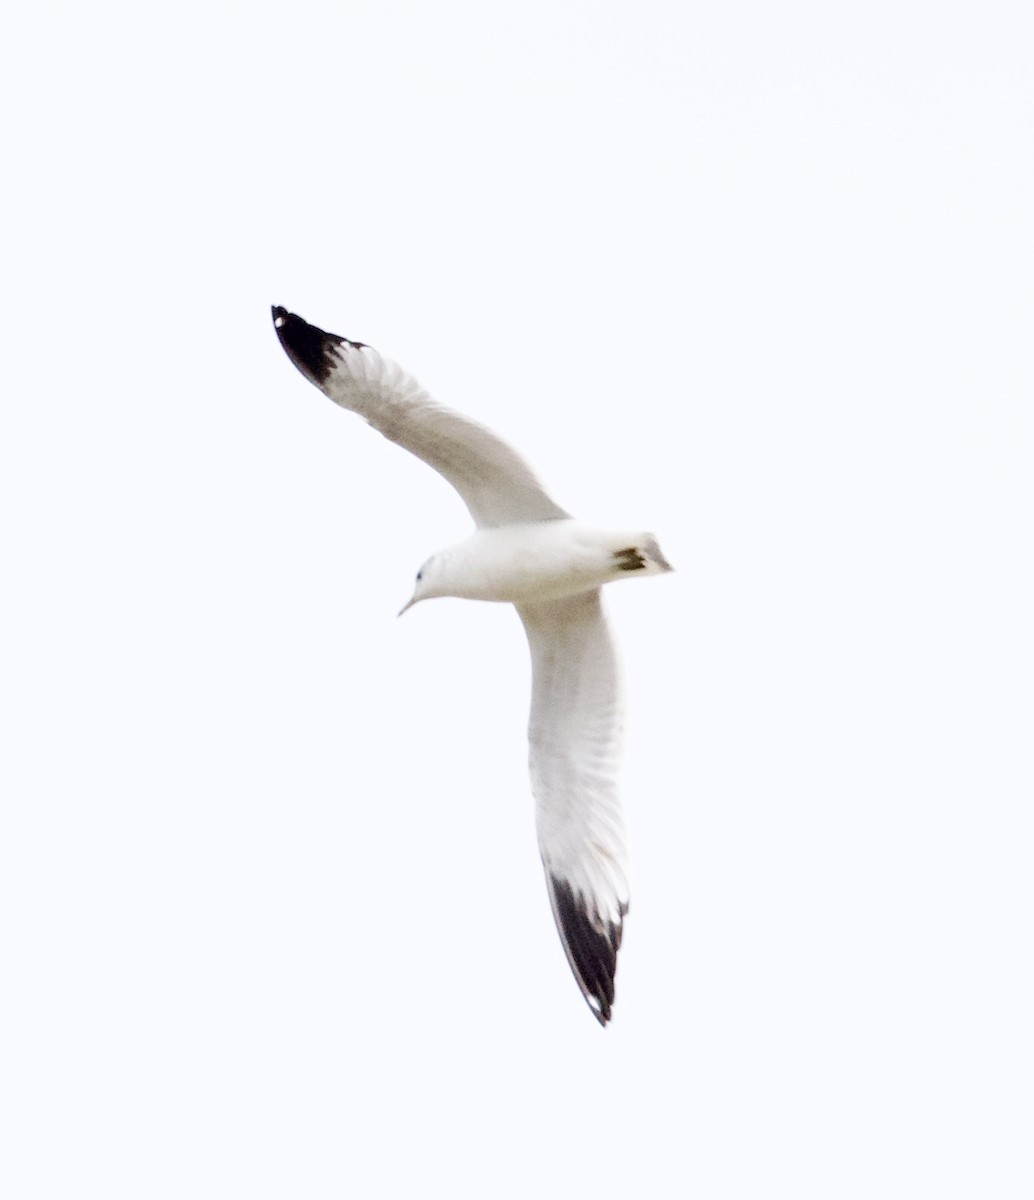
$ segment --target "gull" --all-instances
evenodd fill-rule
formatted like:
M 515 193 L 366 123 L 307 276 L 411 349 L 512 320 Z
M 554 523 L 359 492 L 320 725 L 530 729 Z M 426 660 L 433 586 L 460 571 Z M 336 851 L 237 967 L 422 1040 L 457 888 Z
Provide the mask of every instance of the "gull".
M 547 493 L 523 458 L 487 428 L 433 401 L 414 379 L 366 344 L 327 333 L 278 305 L 271 310 L 281 345 L 300 372 L 338 405 L 363 417 L 376 430 L 435 469 L 456 489 L 476 524 L 473 535 L 436 553 L 417 571 L 414 594 L 402 611 L 425 599 L 445 596 L 514 604 L 524 626 L 532 658 L 532 695 L 529 725 L 529 765 L 539 847 L 554 919 L 572 972 L 593 1014 L 604 1027 L 611 1018 L 617 957 L 629 902 L 626 841 L 617 785 L 623 722 L 621 676 L 616 650 L 601 603 L 601 586 L 611 581 L 672 571 L 652 533 L 598 528 L 573 519 Z

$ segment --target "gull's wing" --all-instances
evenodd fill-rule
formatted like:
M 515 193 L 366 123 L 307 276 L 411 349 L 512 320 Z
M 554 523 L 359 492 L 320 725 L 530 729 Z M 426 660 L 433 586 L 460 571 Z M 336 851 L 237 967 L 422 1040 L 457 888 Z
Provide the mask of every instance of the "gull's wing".
M 486 428 L 434 402 L 410 376 L 368 346 L 324 332 L 282 308 L 273 307 L 273 320 L 282 345 L 298 369 L 340 406 L 358 413 L 382 434 L 427 463 L 445 477 L 459 493 L 479 527 L 555 519 L 569 516 L 546 493 L 530 468 L 514 450 Z
M 517 606 L 530 643 L 533 670 L 532 699 L 529 734 L 532 787 L 535 798 L 539 845 L 555 920 L 570 964 L 588 1004 L 602 1025 L 610 1019 L 617 957 L 628 900 L 625 840 L 617 787 L 623 720 L 619 663 L 597 590 L 556 601 Z

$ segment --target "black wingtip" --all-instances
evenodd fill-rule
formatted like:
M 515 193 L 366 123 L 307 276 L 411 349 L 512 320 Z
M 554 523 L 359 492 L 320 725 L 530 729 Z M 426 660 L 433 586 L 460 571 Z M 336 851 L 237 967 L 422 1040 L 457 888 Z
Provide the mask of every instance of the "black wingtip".
M 622 923 L 605 920 L 595 911 L 590 912 L 582 895 L 576 895 L 567 881 L 550 874 L 550 888 L 554 914 L 568 960 L 590 1009 L 601 1025 L 605 1027 L 611 1018 L 615 994 L 614 982 L 617 963 L 617 953 L 621 943 Z M 628 909 L 622 905 L 621 916 Z
M 307 323 L 300 317 L 279 306 L 272 306 L 273 323 L 280 341 L 285 351 L 299 370 L 319 387 L 325 382 L 333 367 L 332 350 L 347 341 Z

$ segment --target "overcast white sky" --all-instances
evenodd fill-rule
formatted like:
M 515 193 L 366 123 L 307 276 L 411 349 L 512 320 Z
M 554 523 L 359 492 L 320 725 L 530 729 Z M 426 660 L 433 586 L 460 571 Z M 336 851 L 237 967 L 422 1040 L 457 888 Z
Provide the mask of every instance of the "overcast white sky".
M 0 1188 L 10 1198 L 334 1197 L 1020 1198 L 1032 1195 L 1031 817 L 1034 212 L 1034 48 L 1023 4 L 620 3 L 177 3 L 166 8 L 100 1 L 20 6 L 6 21 L 0 66 L 4 130 L 0 488 L 3 563 L 0 1081 L 5 1139 Z M 465 509 L 442 481 L 311 389 L 281 353 L 268 314 L 274 302 L 395 357 L 441 400 L 479 417 L 522 447 L 564 505 L 586 519 L 655 528 L 678 574 L 610 589 L 611 608 L 629 670 L 630 736 L 624 786 L 635 872 L 613 1024 L 603 1032 L 581 1001 L 554 933 L 536 851 L 526 769 L 527 651 L 509 610 L 440 600 L 395 621 L 422 560 L 469 527 Z

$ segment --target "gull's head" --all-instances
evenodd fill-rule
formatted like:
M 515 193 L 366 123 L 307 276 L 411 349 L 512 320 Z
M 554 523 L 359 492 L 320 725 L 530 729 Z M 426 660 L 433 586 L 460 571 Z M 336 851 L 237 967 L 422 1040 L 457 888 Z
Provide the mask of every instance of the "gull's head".
M 444 594 L 440 589 L 439 573 L 436 558 L 433 557 L 427 560 L 416 574 L 414 592 L 410 600 L 403 606 L 398 615 L 398 617 L 421 600 Z

